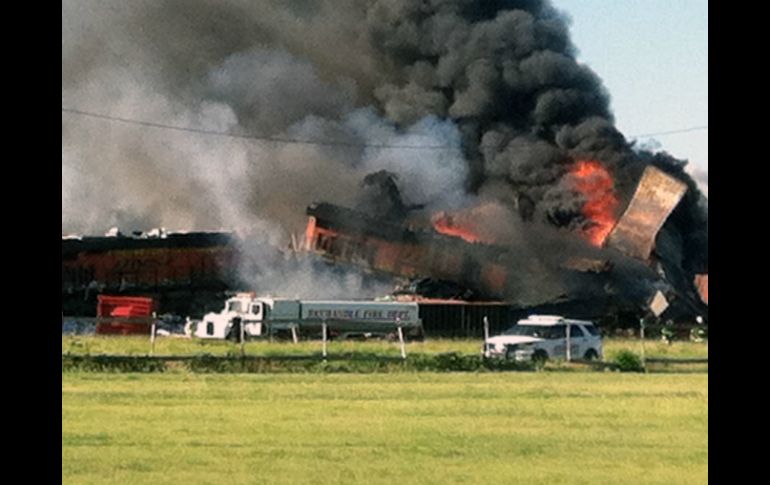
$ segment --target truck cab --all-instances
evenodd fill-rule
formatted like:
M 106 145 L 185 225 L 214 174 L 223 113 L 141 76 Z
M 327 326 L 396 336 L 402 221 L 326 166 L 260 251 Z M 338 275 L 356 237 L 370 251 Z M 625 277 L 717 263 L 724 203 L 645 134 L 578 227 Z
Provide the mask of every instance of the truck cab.
M 206 339 L 232 339 L 239 340 L 242 324 L 245 337 L 252 337 L 262 335 L 263 321 L 266 307 L 263 301 L 257 299 L 255 293 L 240 293 L 235 296 L 226 300 L 223 310 L 217 314 L 213 312 L 206 314 L 201 322 L 199 322 L 193 333 L 195 337 Z

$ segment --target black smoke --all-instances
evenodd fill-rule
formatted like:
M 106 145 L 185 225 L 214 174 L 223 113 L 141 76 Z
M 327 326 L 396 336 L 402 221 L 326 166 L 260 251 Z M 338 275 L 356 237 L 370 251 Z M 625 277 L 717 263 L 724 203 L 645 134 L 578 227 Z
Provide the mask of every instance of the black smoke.
M 490 201 L 505 207 L 512 220 L 492 222 L 520 229 L 522 222 L 576 229 L 585 225 L 580 208 L 586 200 L 562 181 L 576 160 L 597 159 L 612 172 L 620 200 L 627 203 L 645 166 L 652 163 L 687 183 L 690 190 L 665 227 L 687 273 L 699 272 L 707 262 L 707 211 L 695 182 L 684 170 L 684 163 L 666 154 L 646 152 L 632 145 L 614 126 L 609 95 L 595 72 L 577 61 L 566 15 L 546 0 L 291 0 L 282 2 L 235 0 L 64 0 L 62 20 L 62 102 L 65 107 L 240 135 L 333 143 L 275 143 L 180 134 L 108 123 L 62 113 L 62 231 L 92 232 L 117 224 L 161 225 L 183 229 L 245 228 L 278 245 L 302 228 L 304 207 L 318 199 L 353 207 L 361 198 L 361 182 L 368 174 L 385 171 L 395 174 L 398 187 L 365 183 L 364 190 L 385 187 L 387 211 L 403 212 L 408 204 L 424 204 L 428 210 L 454 209 Z M 413 149 L 420 145 L 442 146 L 448 149 Z M 407 202 L 395 202 L 393 188 Z

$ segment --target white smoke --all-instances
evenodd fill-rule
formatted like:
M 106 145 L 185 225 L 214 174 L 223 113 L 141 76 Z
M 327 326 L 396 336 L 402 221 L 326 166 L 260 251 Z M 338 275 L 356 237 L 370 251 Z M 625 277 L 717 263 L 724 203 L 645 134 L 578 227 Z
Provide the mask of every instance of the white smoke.
M 703 168 L 695 164 L 689 163 L 686 167 L 686 171 L 697 183 L 698 187 L 708 200 L 708 168 Z
M 305 207 L 319 199 L 351 207 L 364 175 L 384 168 L 399 175 L 405 198 L 413 203 L 457 205 L 467 171 L 460 149 L 460 135 L 452 122 L 430 116 L 401 131 L 370 108 L 355 108 L 356 85 L 348 79 L 322 80 L 311 62 L 297 58 L 283 49 L 261 47 L 239 52 L 212 66 L 193 96 L 181 96 L 162 87 L 152 73 L 109 64 L 95 68 L 80 82 L 63 85 L 62 106 L 117 118 L 234 135 L 229 137 L 68 114 L 62 114 L 62 233 L 101 234 L 116 225 L 125 233 L 159 227 L 175 230 L 230 230 L 238 232 L 249 266 L 242 268 L 243 279 L 254 288 L 263 288 L 288 295 L 338 297 L 347 294 L 381 294 L 388 289 L 379 284 L 365 290 L 361 275 L 335 273 L 307 262 L 286 261 L 265 248 L 285 248 L 292 235 L 300 235 L 306 220 Z M 442 150 L 403 148 L 421 145 L 451 147 Z M 389 145 L 395 148 L 378 148 L 365 145 Z M 277 142 L 270 139 L 293 140 L 298 142 Z
M 240 135 L 273 125 L 266 137 L 251 139 L 222 137 L 63 114 L 63 205 L 62 220 L 63 232 L 100 232 L 112 224 L 136 224 L 128 230 L 159 226 L 182 229 L 231 229 L 251 233 L 254 227 L 273 227 L 267 239 L 274 243 L 302 227 L 305 207 L 317 199 L 350 205 L 364 175 L 384 168 L 400 175 L 405 196 L 414 202 L 449 204 L 461 194 L 467 168 L 460 151 L 460 135 L 451 121 L 428 117 L 401 131 L 370 108 L 353 109 L 354 90 L 350 82 L 322 82 L 310 63 L 295 58 L 284 50 L 252 49 L 229 57 L 206 77 L 205 98 L 183 101 L 153 88 L 152 80 L 128 75 L 123 68 L 95 70 L 87 82 L 62 91 L 63 105 L 120 118 Z M 447 149 L 398 148 L 422 145 L 451 147 Z M 300 143 L 274 142 L 264 138 L 295 140 Z M 373 148 L 365 145 L 389 145 L 397 148 Z

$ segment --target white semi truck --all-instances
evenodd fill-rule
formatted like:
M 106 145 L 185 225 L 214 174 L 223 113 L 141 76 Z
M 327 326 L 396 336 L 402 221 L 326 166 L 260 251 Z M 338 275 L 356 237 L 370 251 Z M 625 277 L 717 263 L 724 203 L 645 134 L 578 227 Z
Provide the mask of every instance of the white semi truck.
M 321 301 L 294 299 L 257 297 L 254 293 L 240 293 L 226 301 L 223 309 L 218 313 L 207 313 L 201 321 L 187 327 L 187 333 L 202 339 L 225 339 L 240 340 L 242 334 L 245 339 L 261 337 L 277 333 L 288 333 L 293 328 L 303 334 L 319 334 L 325 324 L 330 338 L 345 338 L 353 336 L 380 336 L 395 335 L 399 326 L 406 338 L 419 339 L 423 338 L 422 323 L 418 314 L 418 304 L 413 302 L 347 301 Z

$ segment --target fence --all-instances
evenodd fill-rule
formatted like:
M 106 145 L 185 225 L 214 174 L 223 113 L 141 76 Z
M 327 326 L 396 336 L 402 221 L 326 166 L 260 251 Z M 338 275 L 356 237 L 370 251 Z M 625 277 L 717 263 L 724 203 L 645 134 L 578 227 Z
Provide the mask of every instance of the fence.
M 605 336 L 603 361 L 582 362 L 579 354 L 566 355 L 564 361 L 577 365 L 587 364 L 597 369 L 623 370 L 618 364 L 618 356 L 622 351 L 631 352 L 639 358 L 641 368 L 650 372 L 667 371 L 687 372 L 708 370 L 708 327 L 704 325 L 684 325 L 640 324 L 637 328 Z M 218 359 L 223 363 L 245 362 L 249 365 L 264 365 L 277 361 L 370 361 L 381 360 L 385 362 L 407 360 L 404 334 L 400 335 L 400 356 L 391 355 L 395 350 L 380 347 L 375 353 L 363 346 L 351 353 L 349 344 L 332 348 L 332 353 L 328 353 L 329 328 L 333 326 L 331 321 L 329 327 L 319 324 L 318 340 L 290 351 L 286 348 L 277 348 L 278 353 L 303 352 L 307 355 L 248 355 L 245 346 L 246 339 L 242 337 L 224 348 L 217 344 L 227 355 L 205 357 L 208 363 Z M 140 341 L 134 339 L 130 353 L 145 355 L 120 355 L 127 350 L 123 347 L 99 344 L 107 354 L 118 353 L 114 355 L 93 355 L 88 358 L 106 364 L 120 362 L 125 359 L 136 359 L 150 364 L 160 362 L 198 362 L 202 354 L 186 355 L 191 346 L 197 353 L 205 349 L 204 340 L 195 340 L 188 344 L 185 339 L 175 341 L 169 340 L 160 347 L 162 355 L 155 355 L 156 337 L 167 323 L 153 319 L 154 327 L 148 327 L 146 348 L 141 348 Z M 480 352 L 472 352 L 474 347 L 480 350 L 483 337 L 479 337 L 478 346 L 472 345 L 476 340 L 439 342 L 440 347 L 433 352 L 454 353 L 463 357 L 478 358 Z M 63 318 L 62 334 L 85 335 L 92 333 L 99 318 Z M 76 363 L 84 347 L 76 348 L 71 345 L 67 358 Z M 297 328 L 283 324 L 282 328 L 286 334 L 291 330 L 294 343 L 298 340 Z M 562 365 L 556 360 L 547 366 L 551 369 L 560 369 Z M 482 333 L 488 336 L 495 334 L 488 324 Z M 89 342 L 84 348 L 89 354 Z M 334 351 L 345 355 L 333 355 Z M 69 355 L 70 350 L 77 354 Z
M 698 370 L 698 366 L 708 366 L 708 326 L 700 323 L 692 324 L 675 324 L 649 323 L 642 318 L 632 334 L 631 340 L 638 339 L 638 349 L 642 367 L 646 371 L 667 369 L 672 366 L 679 372 L 686 368 Z
M 279 333 L 290 335 L 293 342 L 298 343 L 301 328 L 310 335 L 321 337 L 321 354 L 324 360 L 328 358 L 327 343 L 332 337 L 332 331 L 341 336 L 356 334 L 366 335 L 370 334 L 389 335 L 400 343 L 400 359 L 406 360 L 406 340 L 408 331 L 415 338 L 422 339 L 422 328 L 412 322 L 402 322 L 397 319 L 392 322 L 356 322 L 349 320 L 327 319 L 312 319 L 303 321 L 301 325 L 292 320 L 268 320 L 263 320 L 264 332 L 261 338 L 271 341 Z M 106 335 L 147 335 L 149 339 L 149 352 L 146 357 L 154 356 L 156 338 L 160 327 L 165 323 L 153 315 L 153 317 L 107 317 L 85 318 L 62 317 L 62 334 L 77 335 L 101 334 Z M 233 326 L 226 338 L 240 344 L 240 358 L 246 357 L 245 346 L 247 339 L 246 325 L 239 319 Z M 195 327 L 186 325 L 176 328 L 188 335 L 195 335 Z M 172 335 L 168 330 L 162 329 L 163 335 Z M 175 360 L 175 356 L 166 356 L 164 360 Z M 178 356 L 182 360 L 186 360 L 187 356 Z

